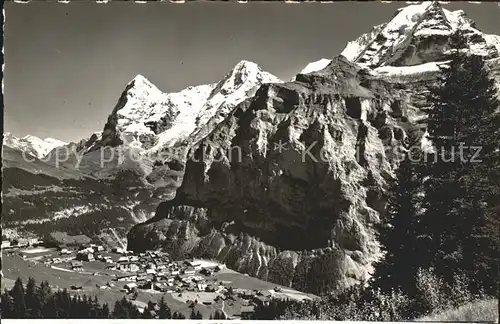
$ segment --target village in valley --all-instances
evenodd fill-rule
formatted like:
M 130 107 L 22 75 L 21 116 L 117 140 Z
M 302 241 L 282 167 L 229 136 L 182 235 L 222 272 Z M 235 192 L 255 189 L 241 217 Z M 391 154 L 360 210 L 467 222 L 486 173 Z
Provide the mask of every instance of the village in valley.
M 142 311 L 148 301 L 157 300 L 162 296 L 168 296 L 172 306 L 186 312 L 190 309 L 205 309 L 205 315 L 218 310 L 224 312 L 227 318 L 240 319 L 250 318 L 256 306 L 268 304 L 272 298 L 303 300 L 316 297 L 276 285 L 227 269 L 225 265 L 215 261 L 191 259 L 181 260 L 172 260 L 168 253 L 160 251 L 149 251 L 137 253 L 118 247 L 109 249 L 101 245 L 91 243 L 78 246 L 48 246 L 37 239 L 27 240 L 20 239 L 16 241 L 2 241 L 3 276 L 12 280 L 20 273 L 25 277 L 32 276 L 39 281 L 49 277 L 60 283 L 54 288 L 65 289 L 76 294 L 85 292 L 107 297 L 110 301 L 127 296 Z M 19 270 L 27 265 L 25 271 Z

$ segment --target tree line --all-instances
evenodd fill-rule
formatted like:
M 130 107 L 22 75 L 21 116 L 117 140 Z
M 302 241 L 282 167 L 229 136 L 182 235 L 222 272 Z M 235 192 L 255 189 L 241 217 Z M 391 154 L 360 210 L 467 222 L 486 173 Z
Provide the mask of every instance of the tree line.
M 13 288 L 9 290 L 5 289 L 1 296 L 1 318 L 8 318 L 18 319 L 29 318 L 69 318 L 116 319 L 186 319 L 186 316 L 180 312 L 172 312 L 163 297 L 156 303 L 150 301 L 142 312 L 129 300 L 125 296 L 120 300 L 116 301 L 112 310 L 107 303 L 101 303 L 96 295 L 94 298 L 85 294 L 83 296 L 77 295 L 71 295 L 66 289 L 54 291 L 47 281 L 44 281 L 38 286 L 34 278 L 30 277 L 26 285 L 23 284 L 22 279 L 18 278 L 15 282 Z M 202 314 L 193 307 L 189 319 L 203 319 Z M 214 314 L 210 315 L 210 319 L 226 319 L 225 313 L 217 310 Z

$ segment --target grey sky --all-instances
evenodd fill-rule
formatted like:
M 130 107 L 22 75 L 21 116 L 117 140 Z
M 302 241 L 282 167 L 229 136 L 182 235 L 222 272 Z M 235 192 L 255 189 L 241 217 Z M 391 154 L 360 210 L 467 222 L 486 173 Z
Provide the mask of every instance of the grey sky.
M 73 1 L 68 4 L 50 3 L 33 1 L 27 4 L 5 3 L 5 93 L 4 130 L 19 136 L 30 134 L 44 138 L 51 137 L 66 141 L 76 141 L 102 129 L 107 118 L 127 83 L 137 74 L 142 74 L 165 92 L 176 92 L 188 86 L 217 81 L 240 60 L 245 59 L 258 63 L 262 68 L 284 79 L 289 79 L 311 61 L 335 56 L 341 52 L 347 42 L 370 30 L 372 26 L 390 20 L 397 8 L 408 5 L 400 2 L 392 4 L 344 2 L 329 4 L 314 3 L 300 4 L 268 3 L 227 3 L 201 2 L 180 4 L 164 3 L 133 4 L 116 1 L 106 4 L 83 1 Z M 500 34 L 500 8 L 494 3 L 472 4 L 464 2 L 445 5 L 448 9 L 464 9 L 483 32 Z

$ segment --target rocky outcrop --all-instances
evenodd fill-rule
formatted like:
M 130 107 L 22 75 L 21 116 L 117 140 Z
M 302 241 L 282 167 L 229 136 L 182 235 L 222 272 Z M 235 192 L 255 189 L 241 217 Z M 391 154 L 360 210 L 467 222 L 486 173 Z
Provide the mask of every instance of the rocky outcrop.
M 369 277 L 372 263 L 381 256 L 374 228 L 384 211 L 384 189 L 397 163 L 397 151 L 405 137 L 410 102 L 405 90 L 397 90 L 389 83 L 375 78 L 341 56 L 335 59 L 326 69 L 306 75 L 298 75 L 295 82 L 263 85 L 254 98 L 239 105 L 233 113 L 203 140 L 193 146 L 186 167 L 185 176 L 174 200 L 164 203 L 153 219 L 132 229 L 128 236 L 130 249 L 139 250 L 161 247 L 184 254 L 215 258 L 238 270 L 263 279 L 318 293 L 344 287 Z M 387 146 L 394 148 L 395 152 L 386 151 Z
M 5 144 L 16 149 L 12 152 L 4 150 L 4 194 L 3 225 L 25 231 L 30 231 L 43 236 L 50 230 L 60 230 L 74 234 L 80 231 L 94 238 L 111 227 L 124 235 L 133 224 L 144 221 L 151 217 L 159 203 L 173 198 L 182 181 L 189 134 L 196 132 L 192 137 L 202 137 L 213 129 L 241 102 L 254 95 L 260 85 L 267 82 L 280 82 L 276 77 L 264 71 L 254 63 L 242 60 L 218 83 L 189 87 L 177 93 L 164 93 L 143 76 L 139 75 L 129 82 L 111 113 L 102 132 L 95 133 L 77 143 L 57 143 L 48 139 L 43 141 L 34 137 L 16 139 L 6 134 Z M 22 152 L 42 158 L 29 160 L 23 159 Z M 33 147 L 44 154 L 33 154 Z M 202 127 L 204 134 L 198 133 Z
M 400 10 L 388 24 L 381 25 L 348 46 L 341 56 L 334 59 L 325 67 L 326 61 L 321 59 L 321 67 L 308 69 L 295 77 L 293 82 L 262 85 L 253 97 L 242 102 L 230 113 L 211 125 L 203 137 L 192 142 L 182 183 L 173 200 L 163 203 L 151 220 L 135 226 L 128 234 L 129 248 L 138 251 L 153 248 L 162 248 L 174 253 L 218 259 L 234 269 L 267 280 L 318 294 L 344 288 L 369 278 L 373 264 L 382 254 L 376 238 L 376 225 L 383 221 L 385 214 L 385 191 L 398 163 L 408 128 L 420 128 L 424 135 L 428 92 L 453 52 L 460 50 L 483 56 L 493 65 L 492 72 L 496 71 L 494 62 L 498 56 L 496 46 L 489 35 L 481 34 L 462 13 L 445 11 L 436 3 L 425 3 Z

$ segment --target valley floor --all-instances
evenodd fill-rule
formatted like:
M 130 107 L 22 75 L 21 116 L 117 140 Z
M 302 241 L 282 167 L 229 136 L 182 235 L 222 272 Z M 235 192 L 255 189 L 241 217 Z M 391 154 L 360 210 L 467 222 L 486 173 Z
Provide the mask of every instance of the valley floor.
M 60 253 L 55 249 L 36 248 L 36 249 L 2 251 L 2 270 L 3 274 L 2 283 L 2 292 L 4 288 L 11 289 L 15 280 L 19 277 L 26 283 L 29 277 L 33 277 L 38 284 L 46 280 L 55 289 L 67 289 L 71 294 L 80 295 L 97 296 L 101 303 L 107 303 L 112 307 L 115 302 L 126 296 L 130 299 L 132 294 L 128 293 L 123 289 L 128 282 L 116 281 L 116 276 L 122 273 L 119 271 L 106 269 L 106 263 L 98 261 L 83 262 L 83 270 L 75 271 L 71 269 L 70 261 L 51 264 L 46 264 L 43 260 L 60 257 Z M 223 310 L 229 317 L 240 318 L 243 307 L 247 308 L 253 304 L 248 299 L 240 298 L 238 293 L 234 293 L 233 298 L 216 298 L 224 296 L 224 292 L 199 292 L 195 291 L 169 292 L 162 292 L 151 289 L 138 289 L 134 303 L 140 308 L 144 308 L 148 301 L 158 302 L 163 297 L 172 311 L 182 312 L 188 319 L 191 312 L 190 304 L 195 300 L 199 301 L 194 308 L 207 319 L 218 310 Z M 206 278 L 206 284 L 222 284 L 226 287 L 232 287 L 236 292 L 241 290 L 262 291 L 273 294 L 273 298 L 304 300 L 317 297 L 284 287 L 277 288 L 276 284 L 267 282 L 224 268 L 218 272 Z M 113 253 L 102 253 L 117 261 L 121 255 Z M 204 267 L 218 265 L 210 261 L 199 260 Z

